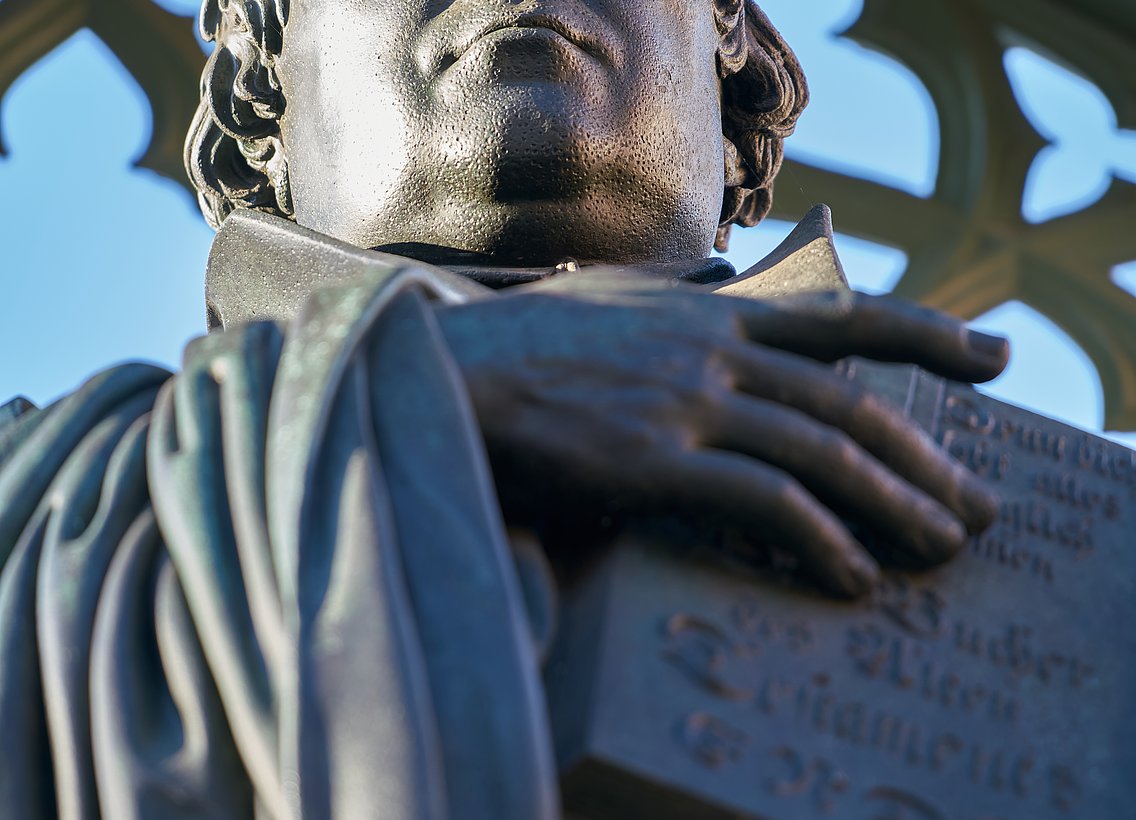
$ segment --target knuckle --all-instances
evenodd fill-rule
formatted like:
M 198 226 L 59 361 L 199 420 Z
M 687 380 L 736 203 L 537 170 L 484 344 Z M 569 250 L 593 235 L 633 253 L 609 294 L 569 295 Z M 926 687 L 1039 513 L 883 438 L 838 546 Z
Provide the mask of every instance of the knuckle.
M 687 389 L 682 393 L 682 402 L 686 417 L 705 424 L 722 416 L 727 392 L 718 379 L 708 380 L 704 383 Z
M 841 472 L 848 472 L 858 468 L 862 465 L 861 449 L 850 436 L 838 430 L 831 429 L 824 434 L 823 447 L 828 454 L 834 468 Z
M 887 401 L 876 393 L 854 385 L 849 395 L 852 411 L 857 418 L 875 418 L 898 424 L 909 425 L 909 420 Z
M 808 516 L 814 505 L 813 499 L 806 489 L 797 481 L 787 474 L 779 473 L 776 478 L 777 484 L 775 495 L 777 504 L 782 518 L 791 519 L 799 519 Z

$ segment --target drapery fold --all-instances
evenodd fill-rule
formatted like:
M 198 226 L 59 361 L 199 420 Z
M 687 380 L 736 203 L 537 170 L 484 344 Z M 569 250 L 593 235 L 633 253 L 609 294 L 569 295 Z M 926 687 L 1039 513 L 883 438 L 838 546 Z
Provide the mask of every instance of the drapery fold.
M 430 301 L 460 293 L 438 272 L 407 266 L 323 287 L 289 326 L 261 321 L 191 342 L 179 375 L 133 364 L 102 374 L 56 405 L 0 428 L 0 817 L 133 818 L 542 818 L 558 817 L 554 768 L 535 654 L 480 438 L 459 376 L 436 326 Z

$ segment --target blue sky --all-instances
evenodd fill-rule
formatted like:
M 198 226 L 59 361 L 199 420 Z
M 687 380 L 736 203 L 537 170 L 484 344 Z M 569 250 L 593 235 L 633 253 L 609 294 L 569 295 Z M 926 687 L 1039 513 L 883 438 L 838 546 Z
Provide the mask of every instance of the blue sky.
M 132 165 L 146 143 L 151 117 L 140 91 L 100 40 L 82 31 L 19 79 L 0 105 L 0 127 L 9 156 L 0 159 L 0 221 L 4 250 L 0 263 L 6 297 L 0 302 L 0 402 L 21 393 L 42 404 L 71 389 L 96 370 L 123 359 L 147 359 L 175 367 L 184 341 L 203 331 L 202 285 L 204 265 L 212 235 L 183 187 Z M 763 6 L 795 47 L 809 75 L 814 100 L 788 147 L 789 155 L 927 195 L 933 190 L 938 148 L 936 114 L 928 96 L 911 73 L 893 61 L 833 36 L 858 16 L 862 0 L 767 0 Z M 1029 220 L 1041 221 L 1081 208 L 1100 197 L 1113 174 L 1136 179 L 1136 133 L 1117 131 L 1109 102 L 1092 85 L 1028 52 L 1014 49 L 1007 57 L 1007 67 L 1026 114 L 1051 143 L 1035 163 L 1022 209 Z M 979 326 L 1009 335 L 1015 344 L 1015 361 L 990 392 L 1091 429 L 1100 429 L 1100 384 L 1087 357 L 1047 320 L 1024 306 L 1011 302 L 979 320 Z M 902 252 L 840 235 L 839 249 L 853 283 L 864 290 L 887 291 L 903 271 Z M 778 243 L 790 226 L 773 221 L 756 229 L 735 232 L 730 258 L 743 269 Z M 1136 263 L 1116 271 L 1115 279 L 1136 293 Z M 161 5 L 186 14 L 197 5 L 193 0 L 162 0 Z M 876 119 L 873 129 L 856 127 L 866 110 Z M 887 112 L 874 103 L 882 96 L 890 101 Z M 1136 434 L 1121 437 L 1136 447 Z

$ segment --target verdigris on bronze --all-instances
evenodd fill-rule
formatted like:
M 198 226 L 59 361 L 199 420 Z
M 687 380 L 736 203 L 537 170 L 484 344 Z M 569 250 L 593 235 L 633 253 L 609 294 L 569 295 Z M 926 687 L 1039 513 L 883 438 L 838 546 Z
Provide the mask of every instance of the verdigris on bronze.
M 0 754 L 0 816 L 129 816 L 554 818 L 562 811 L 540 664 L 555 623 L 553 581 L 531 541 L 510 551 L 505 525 L 526 527 L 550 546 L 561 581 L 581 583 L 601 541 L 711 530 L 733 543 L 772 545 L 777 557 L 838 595 L 863 596 L 879 580 L 879 566 L 860 541 L 904 564 L 939 564 L 996 517 L 993 495 L 910 418 L 824 364 L 854 355 L 916 364 L 963 382 L 990 379 L 1005 365 L 1006 344 L 907 303 L 834 291 L 765 298 L 805 280 L 840 282 L 821 212 L 811 216 L 779 255 L 739 278 L 706 257 L 735 224 L 752 225 L 767 212 L 782 146 L 808 96 L 797 61 L 757 7 L 741 0 L 656 4 L 565 0 L 415 4 L 208 0 L 202 29 L 217 42 L 187 146 L 187 166 L 215 226 L 237 208 L 268 213 L 228 217 L 214 250 L 208 289 L 211 334 L 190 344 L 178 375 L 135 364 L 109 370 L 45 411 L 13 405 L 0 432 Z

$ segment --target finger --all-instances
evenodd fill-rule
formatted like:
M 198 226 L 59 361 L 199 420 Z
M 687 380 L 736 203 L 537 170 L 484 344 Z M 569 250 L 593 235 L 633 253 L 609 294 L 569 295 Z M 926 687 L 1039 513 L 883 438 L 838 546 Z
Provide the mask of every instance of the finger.
M 840 429 L 894 472 L 944 505 L 960 518 L 971 533 L 981 532 L 992 523 L 997 513 L 997 497 L 987 485 L 946 454 L 922 428 L 870 392 L 836 375 L 827 367 L 783 351 L 738 343 L 729 347 L 726 354 L 735 376 L 737 388 L 750 395 L 794 408 L 824 424 Z
M 966 328 L 964 323 L 946 314 L 895 297 L 871 295 L 853 292 L 831 292 L 806 294 L 767 301 L 735 299 L 737 311 L 747 336 L 754 341 L 824 361 L 831 361 L 853 355 L 884 361 L 912 363 L 951 379 L 969 382 L 984 382 L 993 379 L 1005 368 L 1009 354 L 1008 340 Z
M 686 451 L 673 463 L 658 471 L 665 479 L 658 483 L 668 503 L 688 506 L 700 516 L 714 516 L 725 525 L 735 527 L 749 536 L 772 542 L 794 553 L 808 574 L 829 591 L 844 596 L 859 596 L 867 593 L 879 577 L 879 567 L 835 514 L 825 507 L 788 474 L 738 454 L 704 450 Z
M 846 434 L 796 410 L 762 400 L 738 396 L 728 400 L 714 410 L 703 438 L 703 444 L 744 454 L 792 474 L 809 491 L 830 506 L 851 511 L 904 555 L 924 564 L 939 563 L 956 554 L 965 545 L 966 531 L 960 518 L 943 505 L 884 466 Z

